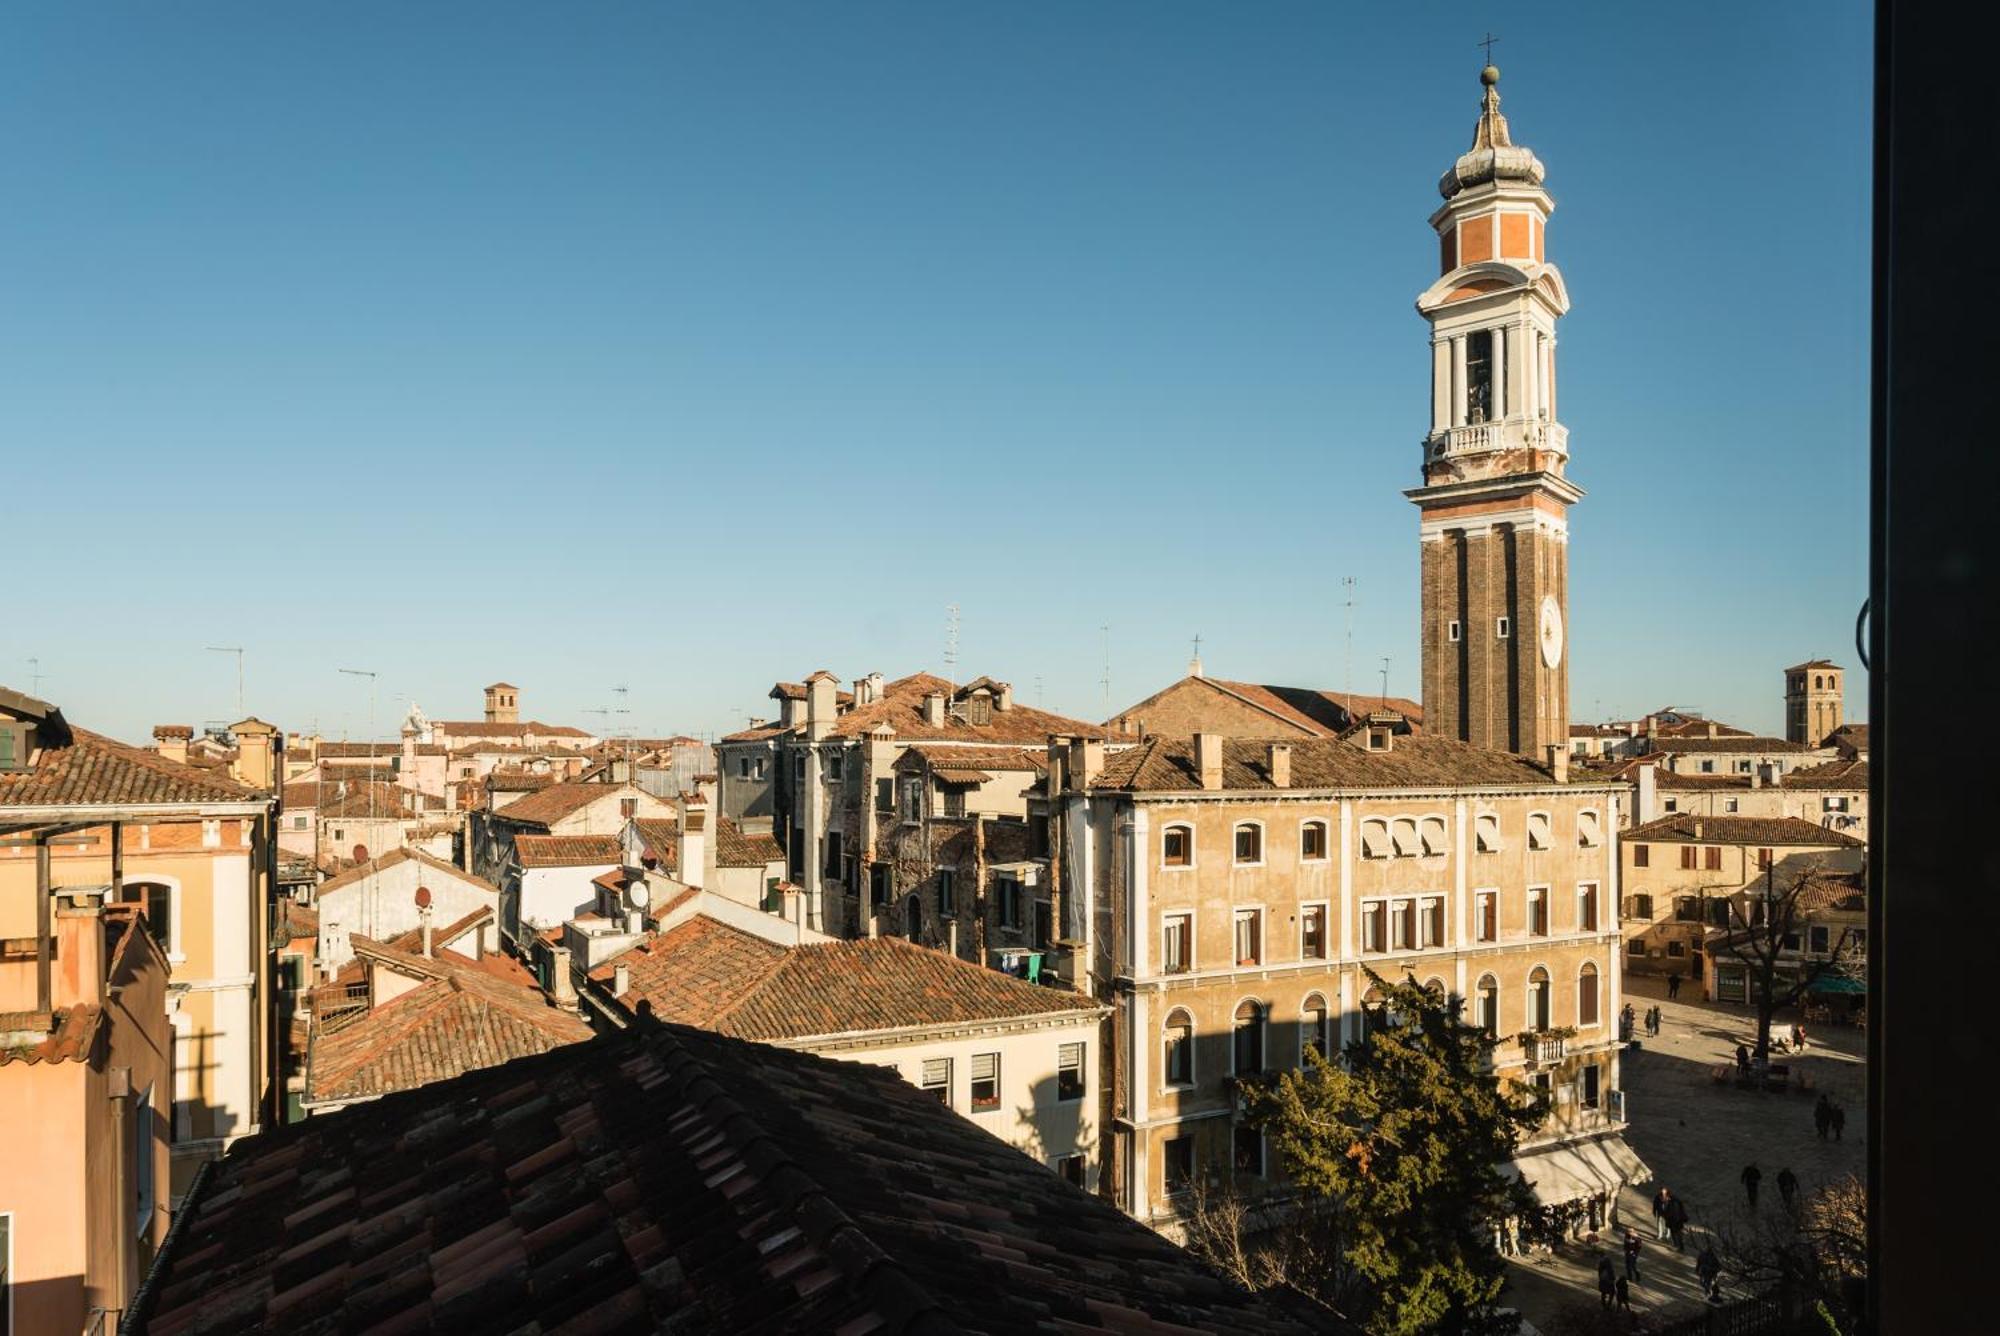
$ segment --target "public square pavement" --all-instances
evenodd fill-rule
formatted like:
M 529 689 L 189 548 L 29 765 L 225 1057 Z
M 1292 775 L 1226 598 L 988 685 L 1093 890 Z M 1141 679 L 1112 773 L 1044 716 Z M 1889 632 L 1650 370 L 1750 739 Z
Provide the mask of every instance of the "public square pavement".
M 1633 1227 L 1641 1237 L 1640 1281 L 1630 1287 L 1634 1313 L 1659 1319 L 1700 1311 L 1704 1303 L 1693 1266 L 1710 1225 L 1742 1229 L 1750 1219 L 1740 1173 L 1753 1160 L 1762 1172 L 1758 1210 L 1771 1213 L 1782 1209 L 1775 1179 L 1787 1165 L 1799 1179 L 1801 1202 L 1821 1186 L 1850 1174 L 1865 1179 L 1865 1036 L 1858 1028 L 1809 1025 L 1805 1054 L 1772 1056 L 1808 1073 L 1816 1088 L 1810 1093 L 1761 1093 L 1711 1081 L 1714 1065 L 1733 1062 L 1737 1042 L 1754 1045 L 1755 1015 L 1748 1007 L 1702 1002 L 1687 983 L 1679 1000 L 1666 1001 L 1664 979 L 1627 975 L 1623 997 L 1633 1005 L 1639 1049 L 1623 1052 L 1620 1084 L 1627 1094 L 1625 1140 L 1652 1172 L 1651 1183 L 1621 1192 L 1616 1225 Z M 1572 1239 L 1553 1258 L 1544 1251 L 1509 1259 L 1509 1283 L 1501 1301 L 1537 1325 L 1580 1300 L 1597 1304 L 1596 1261 L 1601 1250 L 1623 1275 L 1622 1227 L 1601 1232 L 1596 1243 Z M 1663 1184 L 1684 1201 L 1690 1214 L 1683 1254 L 1654 1236 L 1651 1196 Z M 1821 1090 L 1846 1109 L 1843 1141 L 1819 1142 L 1811 1114 Z M 1663 1009 L 1660 1036 L 1644 1036 L 1643 1013 L 1655 1002 Z M 1725 1270 L 1721 1288 L 1725 1299 L 1746 1293 Z M 1774 1036 L 1786 1034 L 1797 1013 L 1785 1010 L 1774 1023 Z

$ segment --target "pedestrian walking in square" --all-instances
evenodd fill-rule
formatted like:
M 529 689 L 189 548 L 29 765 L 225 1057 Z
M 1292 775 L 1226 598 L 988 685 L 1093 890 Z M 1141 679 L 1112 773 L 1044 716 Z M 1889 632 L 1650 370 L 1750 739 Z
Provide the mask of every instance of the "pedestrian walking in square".
M 1754 1212 L 1757 1206 L 1758 1190 L 1762 1175 L 1757 1165 L 1753 1162 L 1745 1167 L 1740 1176 L 1747 1195 L 1749 1207 Z
M 1681 981 L 1681 975 L 1677 972 L 1670 975 L 1668 981 L 1668 996 L 1669 1000 L 1677 999 Z
M 1661 1030 L 1662 1016 L 1660 1007 L 1656 1004 L 1649 1009 L 1648 1016 L 1649 1031 L 1652 1036 L 1657 1037 Z
M 1814 1108 L 1814 1118 L 1818 1139 L 1827 1141 L 1832 1121 L 1832 1106 L 1828 1096 L 1822 1092 Z
M 1684 1252 L 1684 1230 L 1688 1220 L 1688 1213 L 1684 1203 L 1678 1198 L 1671 1198 L 1667 1206 L 1666 1219 L 1670 1235 L 1677 1251 Z
M 1696 1272 L 1703 1285 L 1706 1295 L 1710 1302 L 1720 1302 L 1719 1287 L 1719 1277 L 1722 1269 L 1720 1259 L 1714 1251 L 1712 1240 L 1706 1242 L 1696 1262 Z
M 1616 1298 L 1618 1308 L 1631 1313 L 1630 1288 L 1628 1280 L 1623 1277 L 1619 1277 L 1616 1283 Z
M 1635 1231 L 1628 1228 L 1625 1232 L 1623 1246 L 1625 1265 L 1625 1277 L 1635 1281 L 1641 1279 L 1639 1271 L 1639 1260 L 1641 1248 L 1641 1242 Z
M 1616 1273 L 1609 1257 L 1600 1255 L 1597 1268 L 1598 1284 L 1602 1307 L 1608 1310 L 1614 1306 L 1617 1283 Z
M 1806 1046 L 1806 1033 L 1802 1024 L 1795 1022 L 1792 1028 L 1792 1044 L 1795 1051 L 1803 1052 Z
M 1831 1117 L 1830 1122 L 1835 1142 L 1841 1141 L 1846 1117 L 1843 1105 L 1833 1104 L 1831 1110 Z
M 1657 1191 L 1652 1203 L 1652 1207 L 1656 1228 L 1655 1241 L 1665 1241 L 1668 1237 L 1668 1204 L 1671 1198 L 1671 1192 L 1663 1186 Z

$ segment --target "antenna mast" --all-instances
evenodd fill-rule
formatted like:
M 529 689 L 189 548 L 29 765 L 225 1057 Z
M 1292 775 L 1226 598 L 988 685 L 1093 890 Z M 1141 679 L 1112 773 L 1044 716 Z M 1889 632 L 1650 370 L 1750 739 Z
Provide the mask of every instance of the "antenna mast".
M 210 646 L 205 648 L 210 652 L 223 652 L 236 654 L 237 664 L 237 716 L 239 720 L 245 717 L 244 704 L 244 648 L 239 646 Z
M 1354 598 L 1356 581 L 1351 575 L 1341 580 L 1346 589 L 1345 607 L 1346 611 L 1345 656 L 1343 679 L 1343 693 L 1352 701 L 1352 642 Z
M 956 686 L 956 669 L 958 661 L 958 646 L 960 622 L 960 606 L 954 602 L 947 606 L 947 621 L 944 660 L 947 678 Z

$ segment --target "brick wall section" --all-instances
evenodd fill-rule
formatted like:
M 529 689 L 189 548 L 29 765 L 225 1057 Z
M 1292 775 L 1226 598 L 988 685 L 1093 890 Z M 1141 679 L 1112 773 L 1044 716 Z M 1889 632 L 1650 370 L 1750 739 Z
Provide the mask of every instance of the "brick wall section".
M 1566 623 L 1564 652 L 1555 670 L 1546 667 L 1539 651 L 1540 604 L 1544 595 L 1553 595 L 1567 619 L 1567 544 L 1546 531 L 1501 524 L 1488 529 L 1447 531 L 1441 540 L 1423 544 L 1420 575 L 1423 606 L 1422 687 L 1427 729 L 1438 735 L 1542 759 L 1546 745 L 1566 742 L 1569 644 Z M 1510 635 L 1504 642 L 1497 637 L 1497 620 L 1504 615 L 1510 619 Z M 1448 634 L 1453 619 L 1461 622 L 1462 638 L 1454 644 Z

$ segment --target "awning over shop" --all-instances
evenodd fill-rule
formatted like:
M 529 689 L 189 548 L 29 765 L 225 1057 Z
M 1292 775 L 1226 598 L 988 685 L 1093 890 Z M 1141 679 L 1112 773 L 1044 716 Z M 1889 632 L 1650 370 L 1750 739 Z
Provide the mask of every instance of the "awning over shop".
M 1868 992 L 1864 981 L 1841 975 L 1822 975 L 1809 985 L 1808 991 L 1818 993 L 1859 995 Z
M 1604 1193 L 1612 1196 L 1625 1184 L 1642 1184 L 1651 1180 L 1650 1171 L 1617 1134 L 1542 1148 L 1517 1155 L 1502 1171 L 1526 1182 L 1537 1201 L 1543 1206 L 1554 1206 Z

